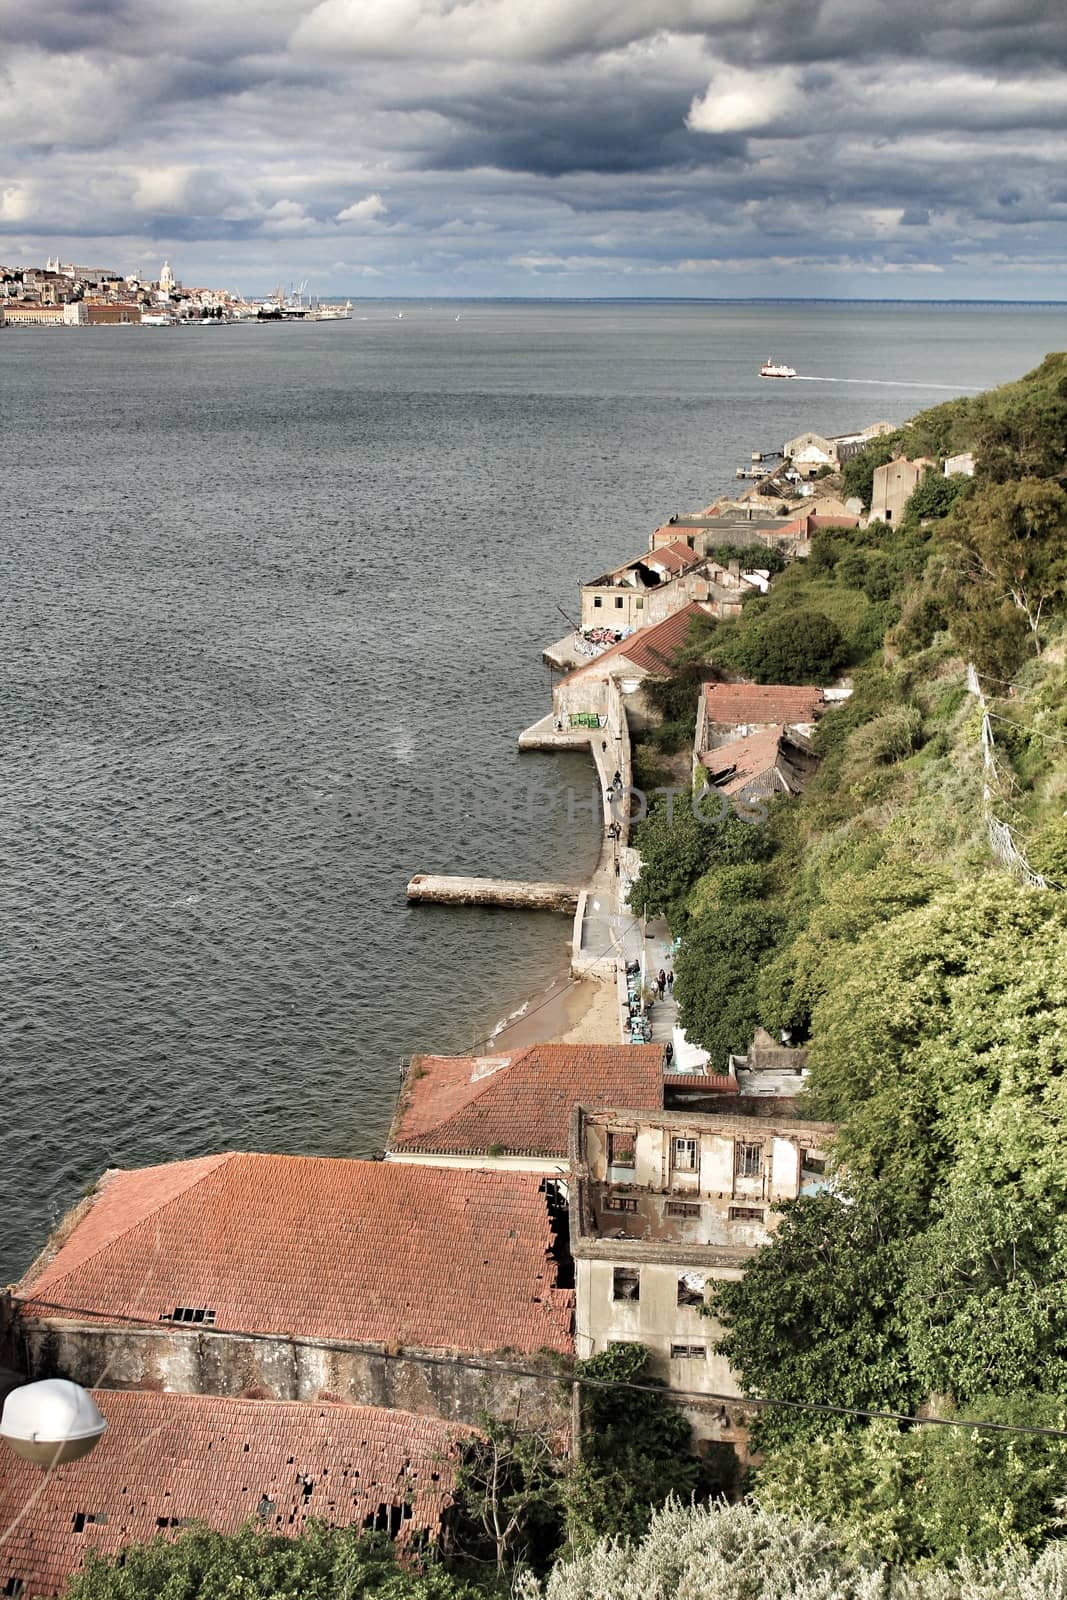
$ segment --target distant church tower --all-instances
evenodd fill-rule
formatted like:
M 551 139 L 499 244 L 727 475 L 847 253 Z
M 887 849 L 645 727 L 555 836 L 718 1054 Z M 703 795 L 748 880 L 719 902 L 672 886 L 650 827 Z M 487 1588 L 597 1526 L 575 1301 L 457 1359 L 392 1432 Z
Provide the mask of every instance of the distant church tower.
M 169 295 L 173 289 L 175 284 L 175 280 L 169 264 L 169 260 L 165 260 L 160 274 L 159 285 L 161 292 Z

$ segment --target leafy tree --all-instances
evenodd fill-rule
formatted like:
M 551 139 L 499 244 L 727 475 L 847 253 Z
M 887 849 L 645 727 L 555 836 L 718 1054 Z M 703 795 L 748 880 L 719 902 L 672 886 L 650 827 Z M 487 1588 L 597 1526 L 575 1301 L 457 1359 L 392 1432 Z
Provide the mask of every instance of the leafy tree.
M 674 1494 L 689 1500 L 698 1484 L 700 1466 L 691 1451 L 691 1428 L 681 1412 L 668 1400 L 660 1382 L 651 1374 L 649 1351 L 641 1344 L 618 1345 L 577 1365 L 577 1377 L 606 1381 L 607 1387 L 581 1386 L 581 1440 L 579 1458 L 567 1485 L 568 1529 L 572 1548 L 580 1549 L 607 1535 L 639 1537 L 646 1531 L 653 1511 Z M 616 1383 L 639 1384 L 639 1389 L 614 1388 Z
M 837 1141 L 841 1157 L 858 1180 L 888 1185 L 905 1205 L 925 1217 L 931 1193 L 961 1154 L 982 1139 L 983 1124 L 1001 1096 L 1041 1098 L 1057 1080 L 1067 1053 L 1067 901 L 1053 892 L 1022 888 L 998 873 L 954 889 L 840 950 L 831 977 L 813 1013 L 809 1092 L 819 1113 L 843 1124 Z
M 724 1070 L 728 1053 L 745 1051 L 760 1019 L 758 986 L 761 970 L 784 934 L 784 917 L 760 903 L 741 904 L 728 902 L 707 907 L 688 923 L 685 940 L 676 958 L 674 995 L 679 1004 L 681 1023 L 689 1039 L 709 1051 L 716 1071 Z
M 488 1546 L 499 1575 L 516 1562 L 534 1560 L 539 1564 L 559 1545 L 561 1518 L 561 1463 L 557 1449 L 558 1441 L 537 1430 L 522 1430 L 486 1412 L 478 1419 L 481 1437 L 468 1444 L 456 1480 L 456 1496 L 462 1513 L 457 1538 L 470 1554 L 479 1555 L 481 1547 Z
M 907 1247 L 896 1208 L 882 1195 L 868 1187 L 852 1201 L 828 1190 L 782 1204 L 780 1224 L 771 1242 L 760 1251 L 740 1281 L 718 1284 L 707 1311 L 726 1329 L 718 1347 L 740 1375 L 745 1394 L 835 1406 L 897 1410 L 910 1414 L 923 1394 L 909 1367 L 906 1324 L 899 1305 L 907 1267 Z M 773 1446 L 794 1437 L 809 1437 L 827 1424 L 818 1414 L 769 1406 L 761 1412 L 757 1428 L 760 1446 Z
M 916 523 L 922 520 L 943 518 L 948 514 L 963 491 L 970 486 L 970 478 L 959 474 L 947 477 L 935 469 L 928 469 L 919 481 L 905 505 L 904 514 L 905 520 Z
M 840 629 L 828 617 L 816 610 L 800 608 L 760 617 L 753 625 L 741 628 L 730 654 L 742 672 L 757 682 L 790 684 L 823 683 L 833 678 L 848 656 L 848 648 Z
M 994 605 L 1007 598 L 1024 615 L 1037 653 L 1041 650 L 1040 629 L 1044 613 L 1067 592 L 1067 494 L 1057 482 L 1030 479 L 1002 484 L 983 484 L 959 506 L 952 523 L 952 536 L 966 572 Z
M 1039 1192 L 1025 1192 L 1019 1183 L 1003 1185 L 986 1181 L 953 1185 L 939 1220 L 914 1242 L 905 1295 L 911 1362 L 918 1377 L 929 1390 L 956 1396 L 961 1401 L 991 1391 L 1008 1395 L 1015 1391 L 1067 1392 L 1067 1218 L 1063 1212 L 1067 1174 L 1058 1160 L 1050 1171 L 1037 1150 L 1034 1165 L 1046 1179 Z
M 642 863 L 640 875 L 630 894 L 630 904 L 636 915 L 666 914 L 673 925 L 680 920 L 685 899 L 696 882 L 712 867 L 740 865 L 765 859 L 770 846 L 762 828 L 729 810 L 723 815 L 697 819 L 684 795 L 669 806 L 661 797 L 654 801 L 645 820 L 635 829 L 635 842 L 641 851 Z
M 88 1551 L 84 1570 L 71 1579 L 65 1600 L 268 1600 L 332 1600 L 336 1596 L 374 1596 L 378 1600 L 485 1600 L 489 1590 L 454 1576 L 434 1561 L 426 1561 L 419 1570 L 399 1565 L 394 1547 L 384 1536 L 362 1533 L 355 1529 L 333 1529 L 314 1521 L 298 1537 L 290 1539 L 249 1523 L 233 1536 L 201 1528 L 193 1529 L 170 1541 L 159 1537 L 150 1543 L 127 1545 L 119 1556 L 107 1561 Z
M 756 1472 L 755 1490 L 762 1504 L 772 1510 L 825 1519 L 848 1548 L 902 1566 L 933 1561 L 948 1565 L 962 1554 L 979 1560 L 1019 1544 L 1035 1550 L 1060 1524 L 1056 1503 L 1067 1477 L 1067 1440 L 933 1426 L 904 1428 L 888 1421 L 876 1421 L 856 1431 L 828 1430 L 816 1439 L 799 1440 L 770 1455 Z M 1066 1413 L 1062 1400 L 1039 1399 L 1009 1402 L 987 1401 L 966 1409 L 968 1419 L 1063 1427 Z

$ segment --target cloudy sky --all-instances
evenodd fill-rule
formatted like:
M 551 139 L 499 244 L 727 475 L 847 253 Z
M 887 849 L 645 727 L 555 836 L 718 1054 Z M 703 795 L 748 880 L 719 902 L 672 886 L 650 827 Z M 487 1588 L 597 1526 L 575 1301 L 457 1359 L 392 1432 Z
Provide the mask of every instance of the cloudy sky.
M 264 291 L 280 280 L 309 278 L 314 289 L 377 295 L 573 295 L 1067 298 L 1067 3 L 1063 0 L 164 0 L 0 0 L 0 263 L 33 261 L 59 249 L 65 259 L 157 272 L 164 254 L 185 281 Z

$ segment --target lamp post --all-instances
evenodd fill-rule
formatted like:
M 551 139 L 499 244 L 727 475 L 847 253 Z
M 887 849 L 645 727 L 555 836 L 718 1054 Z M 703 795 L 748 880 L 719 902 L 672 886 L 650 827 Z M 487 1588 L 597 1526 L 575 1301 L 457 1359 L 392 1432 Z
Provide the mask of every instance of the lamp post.
M 89 1453 L 106 1431 L 107 1423 L 89 1392 L 70 1380 L 51 1378 L 24 1385 L 11 1391 L 6 1398 L 0 1418 L 0 1436 L 19 1457 L 44 1469 L 78 1460 Z

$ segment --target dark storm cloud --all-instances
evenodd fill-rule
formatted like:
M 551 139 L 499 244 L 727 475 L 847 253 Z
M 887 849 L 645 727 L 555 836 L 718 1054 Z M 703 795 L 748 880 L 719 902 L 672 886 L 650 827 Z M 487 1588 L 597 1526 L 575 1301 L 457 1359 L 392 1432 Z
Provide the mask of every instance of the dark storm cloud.
M 756 270 L 795 281 L 796 271 L 941 273 L 966 294 L 977 263 L 1013 249 L 1045 293 L 1064 267 L 1064 171 L 1067 166 L 1067 6 L 1055 0 L 724 0 L 284 0 L 176 0 L 162 9 L 114 0 L 45 0 L 33 7 L 0 0 L 0 141 L 0 259 L 16 245 L 43 254 L 66 238 L 92 240 L 122 260 L 179 243 L 184 259 L 256 273 L 268 283 L 290 262 L 296 274 L 381 276 L 406 288 L 542 289 L 548 276 L 561 288 L 729 292 Z

